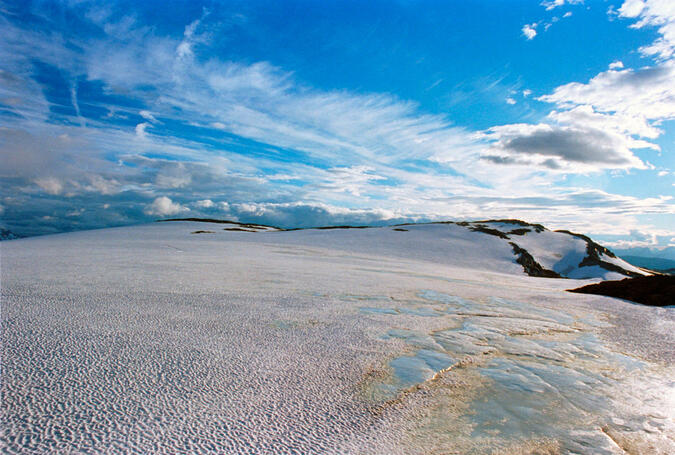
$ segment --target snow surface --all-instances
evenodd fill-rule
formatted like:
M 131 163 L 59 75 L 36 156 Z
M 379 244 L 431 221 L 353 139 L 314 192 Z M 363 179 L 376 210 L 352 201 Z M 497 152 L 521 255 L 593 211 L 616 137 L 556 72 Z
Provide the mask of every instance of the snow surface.
M 586 283 L 574 280 L 525 277 L 507 240 L 448 223 L 395 228 L 250 232 L 225 231 L 223 224 L 172 222 L 7 241 L 0 244 L 2 264 L 2 406 L 0 448 L 5 453 L 332 453 L 401 454 L 452 453 L 675 453 L 675 364 L 675 310 L 640 306 L 611 298 L 563 292 Z M 546 237 L 513 236 L 513 241 L 529 241 L 542 263 L 556 256 L 544 248 L 546 238 L 571 255 L 577 245 L 547 231 Z

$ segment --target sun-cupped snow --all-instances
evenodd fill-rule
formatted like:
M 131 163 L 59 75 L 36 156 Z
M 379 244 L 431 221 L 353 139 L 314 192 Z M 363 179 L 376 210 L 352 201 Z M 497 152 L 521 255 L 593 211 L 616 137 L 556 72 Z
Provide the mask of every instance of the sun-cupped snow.
M 539 279 L 523 274 L 523 266 L 536 270 L 531 253 L 514 255 L 512 243 L 529 232 L 496 235 L 494 226 L 475 224 L 429 224 L 360 229 L 260 230 L 240 224 L 189 221 L 79 232 L 3 242 L 0 297 L 2 302 L 0 453 L 163 453 L 424 455 L 431 453 L 575 453 L 580 454 L 675 453 L 673 418 L 675 315 L 671 309 L 637 305 L 617 299 L 564 291 L 587 283 L 574 280 Z M 559 232 L 551 238 L 577 240 L 581 238 Z

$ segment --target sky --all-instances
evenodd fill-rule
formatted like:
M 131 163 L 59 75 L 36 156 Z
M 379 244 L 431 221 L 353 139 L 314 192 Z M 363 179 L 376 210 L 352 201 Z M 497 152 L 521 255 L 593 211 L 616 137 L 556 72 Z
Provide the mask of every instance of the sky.
M 351 224 L 379 225 L 415 221 L 515 218 L 585 233 L 613 248 L 675 251 L 675 4 L 672 0 L 430 1 L 119 1 L 0 1 L 0 226 L 22 236 L 141 223 L 171 217 L 207 217 L 294 227 Z

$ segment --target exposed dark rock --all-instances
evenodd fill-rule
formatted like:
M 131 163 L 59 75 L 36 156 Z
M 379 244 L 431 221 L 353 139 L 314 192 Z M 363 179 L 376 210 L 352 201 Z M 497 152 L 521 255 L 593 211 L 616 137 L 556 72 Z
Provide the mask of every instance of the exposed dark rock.
M 238 227 L 234 227 L 232 228 L 225 228 L 222 230 L 231 231 L 250 232 L 257 232 L 256 230 L 248 229 Z
M 635 278 L 628 278 L 616 281 L 606 281 L 595 284 L 587 285 L 576 289 L 568 290 L 570 292 L 600 295 L 619 298 L 642 304 L 653 306 L 670 306 L 675 305 L 675 276 L 658 275 L 656 276 L 642 276 Z
M 502 238 L 503 239 L 509 239 L 508 235 L 496 229 L 489 228 L 484 225 L 480 224 L 478 225 L 470 226 L 469 229 L 473 231 L 484 233 Z
M 516 262 L 522 265 L 524 270 L 529 276 L 553 278 L 563 278 L 562 276 L 552 270 L 544 269 L 532 256 L 528 251 L 520 247 L 516 244 L 512 242 L 509 242 L 513 249 L 514 254 L 518 255 Z
M 191 232 L 191 234 L 208 234 L 215 233 L 215 231 L 202 230 L 199 230 Z
M 393 228 L 393 231 L 406 232 L 408 232 L 408 229 L 398 228 Z
M 518 228 L 520 229 L 515 229 L 508 232 L 508 235 L 517 235 L 521 236 L 527 234 L 525 233 L 531 232 L 531 230 L 527 228 Z
M 512 224 L 524 227 L 532 228 L 538 233 L 547 230 L 544 226 L 540 224 L 536 224 L 528 223 L 524 221 L 516 219 L 495 219 L 491 220 L 483 220 L 475 221 L 475 223 L 503 223 Z
M 342 225 L 338 226 L 325 226 L 313 228 L 314 229 L 326 230 L 337 229 L 366 229 L 374 227 L 372 226 L 357 226 Z
M 247 228 L 252 228 L 256 229 L 265 228 L 271 228 L 279 230 L 284 230 L 284 229 L 274 226 L 265 225 L 259 224 L 243 223 L 226 220 L 215 219 L 205 218 L 174 218 L 172 219 L 157 220 L 157 222 L 183 221 L 202 222 L 214 223 L 223 224 L 231 224 Z

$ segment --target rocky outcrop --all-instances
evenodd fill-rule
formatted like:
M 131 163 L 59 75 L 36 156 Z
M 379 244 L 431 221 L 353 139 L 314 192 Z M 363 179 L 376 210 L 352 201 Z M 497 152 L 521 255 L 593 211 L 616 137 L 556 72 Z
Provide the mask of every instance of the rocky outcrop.
M 569 292 L 601 295 L 619 298 L 642 304 L 653 306 L 671 306 L 675 305 L 675 276 L 658 275 L 656 276 L 643 276 L 635 278 L 628 278 L 617 281 L 606 281 L 581 287 L 576 289 L 568 290 Z
M 514 254 L 518 255 L 516 262 L 522 265 L 524 270 L 529 276 L 553 278 L 564 278 L 560 275 L 552 270 L 545 269 L 534 259 L 530 253 L 513 242 L 509 242 L 513 249 Z

